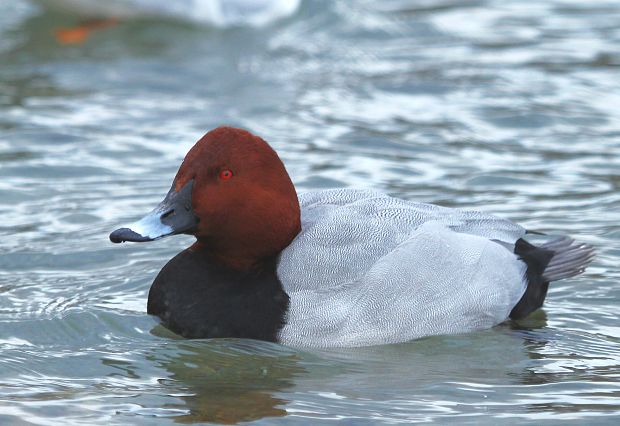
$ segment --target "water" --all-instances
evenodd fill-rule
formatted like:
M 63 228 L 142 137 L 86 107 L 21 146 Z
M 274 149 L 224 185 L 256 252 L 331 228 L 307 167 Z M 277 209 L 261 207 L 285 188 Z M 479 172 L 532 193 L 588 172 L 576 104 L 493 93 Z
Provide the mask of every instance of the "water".
M 620 410 L 620 328 L 618 324 L 620 231 L 620 5 L 615 1 L 581 2 L 567 1 L 305 1 L 295 15 L 262 28 L 217 29 L 161 19 L 131 20 L 94 34 L 84 45 L 60 46 L 50 34 L 59 26 L 75 24 L 77 17 L 43 13 L 24 0 L 0 2 L 0 358 L 0 424 L 56 424 L 62 415 L 66 424 L 165 424 L 201 422 L 318 423 L 340 418 L 346 425 L 427 421 L 493 424 L 569 420 L 616 424 Z M 111 245 L 107 233 L 147 212 L 164 196 L 185 152 L 207 130 L 223 123 L 249 128 L 276 147 L 300 191 L 341 186 L 374 188 L 403 198 L 495 212 L 531 228 L 551 233 L 568 233 L 597 247 L 598 257 L 586 275 L 553 284 L 544 309 L 525 321 L 467 335 L 428 338 L 404 344 L 356 349 L 300 350 L 267 343 L 240 340 L 190 341 L 176 339 L 145 313 L 148 287 L 166 261 L 192 241 L 184 236 L 143 245 Z

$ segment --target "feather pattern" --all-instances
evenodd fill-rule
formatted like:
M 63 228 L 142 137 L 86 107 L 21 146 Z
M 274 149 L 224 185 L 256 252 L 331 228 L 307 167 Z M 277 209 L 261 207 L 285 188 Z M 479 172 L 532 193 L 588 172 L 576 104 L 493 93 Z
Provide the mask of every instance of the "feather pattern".
M 302 211 L 302 230 L 293 243 L 282 252 L 278 266 L 278 275 L 286 292 L 290 297 L 290 307 L 285 325 L 280 332 L 279 339 L 284 344 L 325 347 L 334 346 L 358 346 L 401 342 L 429 335 L 465 332 L 490 327 L 507 319 L 511 309 L 519 301 L 527 285 L 525 277 L 526 266 L 513 252 L 514 242 L 525 235 L 525 229 L 509 221 L 487 214 L 406 201 L 364 190 L 339 189 L 306 193 L 300 196 Z

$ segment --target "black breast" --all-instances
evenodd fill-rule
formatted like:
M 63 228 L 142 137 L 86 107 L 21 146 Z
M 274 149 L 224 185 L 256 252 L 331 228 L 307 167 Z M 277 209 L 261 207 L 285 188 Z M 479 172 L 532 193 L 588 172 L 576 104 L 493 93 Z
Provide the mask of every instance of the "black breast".
M 188 338 L 205 338 L 228 337 L 250 338 L 271 341 L 276 341 L 278 332 L 283 325 L 290 301 L 276 274 L 276 259 L 270 259 L 251 272 L 242 272 L 225 267 L 207 258 L 204 253 L 185 250 L 168 262 L 160 272 L 151 287 L 148 300 L 148 313 L 159 317 L 164 325 L 174 332 Z

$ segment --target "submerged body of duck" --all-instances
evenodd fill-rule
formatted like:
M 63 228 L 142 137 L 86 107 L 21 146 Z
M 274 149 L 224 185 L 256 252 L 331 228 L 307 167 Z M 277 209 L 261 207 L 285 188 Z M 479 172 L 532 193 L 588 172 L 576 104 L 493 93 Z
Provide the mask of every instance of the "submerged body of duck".
M 593 248 L 564 236 L 537 247 L 524 240 L 525 228 L 493 215 L 401 200 L 370 191 L 343 189 L 308 192 L 298 197 L 281 160 L 265 141 L 241 129 L 222 127 L 207 133 L 188 153 L 165 200 L 141 221 L 112 232 L 111 241 L 149 241 L 180 232 L 195 235 L 198 241 L 172 259 L 157 276 L 149 292 L 148 312 L 159 317 L 170 330 L 189 338 L 236 337 L 260 339 L 298 346 L 357 346 L 401 342 L 431 335 L 458 333 L 488 328 L 507 320 L 524 318 L 543 304 L 549 282 L 581 274 L 593 256 Z

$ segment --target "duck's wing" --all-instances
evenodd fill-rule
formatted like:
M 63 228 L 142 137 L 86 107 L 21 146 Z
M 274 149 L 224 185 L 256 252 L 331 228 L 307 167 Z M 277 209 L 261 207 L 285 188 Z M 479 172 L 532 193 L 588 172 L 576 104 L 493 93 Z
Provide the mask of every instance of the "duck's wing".
M 386 220 L 397 226 L 403 226 L 409 230 L 429 221 L 435 221 L 443 224 L 457 232 L 481 236 L 494 240 L 512 244 L 525 235 L 526 231 L 523 227 L 508 220 L 483 212 L 442 207 L 437 205 L 407 201 L 372 191 L 352 189 L 335 189 L 305 193 L 300 196 L 300 202 L 302 209 L 302 221 L 309 225 L 323 219 L 328 210 L 332 216 L 336 217 L 340 215 L 347 216 L 357 213 L 367 217 L 374 216 L 381 220 Z M 345 210 L 335 210 L 334 207 L 341 207 Z
M 372 192 L 346 189 L 307 193 L 300 197 L 302 209 L 302 232 L 281 255 L 278 274 L 291 300 L 288 322 L 282 331 L 282 342 L 323 346 L 376 344 L 408 340 L 426 335 L 456 332 L 488 327 L 503 321 L 525 291 L 525 264 L 516 257 L 510 248 L 526 232 L 522 227 L 491 215 L 405 201 Z
M 289 247 L 283 251 L 280 264 L 281 272 L 290 285 L 289 290 L 306 290 L 313 287 L 321 288 L 355 280 L 362 276 L 375 261 L 389 253 L 400 244 L 408 240 L 421 225 L 430 222 L 440 224 L 454 232 L 478 236 L 501 243 L 510 251 L 517 240 L 525 235 L 526 230 L 517 224 L 486 213 L 447 208 L 430 204 L 410 202 L 371 191 L 348 189 L 339 189 L 304 193 L 300 197 L 302 216 L 302 231 Z M 305 267 L 306 277 L 315 277 L 315 280 L 300 279 L 291 273 L 296 267 Z M 303 259 L 308 260 L 302 265 L 296 265 Z

